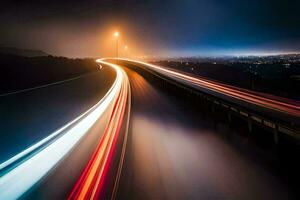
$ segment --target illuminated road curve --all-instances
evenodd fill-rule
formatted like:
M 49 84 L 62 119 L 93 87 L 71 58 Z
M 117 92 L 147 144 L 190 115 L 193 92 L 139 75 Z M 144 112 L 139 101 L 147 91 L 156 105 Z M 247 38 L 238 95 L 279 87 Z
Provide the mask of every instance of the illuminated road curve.
M 180 83 L 193 87 L 197 89 L 203 90 L 214 95 L 223 95 L 222 97 L 233 99 L 232 100 L 249 103 L 246 105 L 254 105 L 276 111 L 284 113 L 294 117 L 299 118 L 300 116 L 300 102 L 269 95 L 268 96 L 264 94 L 231 86 L 227 85 L 201 78 L 188 75 L 184 73 L 162 67 L 155 65 L 143 62 L 133 60 L 125 59 L 119 59 L 122 61 L 126 61 L 143 67 L 154 71 L 165 76 L 177 81 Z
M 109 169 L 113 154 L 117 144 L 117 140 L 120 133 L 123 122 L 126 107 L 128 98 L 130 99 L 130 91 L 129 82 L 126 74 L 121 68 L 116 65 L 97 60 L 98 63 L 110 65 L 118 71 L 122 71 L 122 88 L 113 107 L 112 113 L 99 143 L 93 155 L 76 184 L 71 193 L 68 199 L 92 199 L 107 198 L 107 196 L 113 196 L 117 189 L 119 176 L 122 169 L 123 159 L 125 152 L 126 145 L 127 139 L 127 130 L 126 130 L 123 143 L 123 146 L 117 172 L 115 184 L 111 194 L 105 195 L 101 195 L 105 182 L 105 178 L 109 179 L 113 178 L 106 175 L 106 174 Z M 129 110 L 130 113 L 130 107 Z
M 93 157 L 92 158 L 82 176 L 76 185 L 71 195 L 72 199 L 84 197 L 88 195 L 97 196 L 101 191 L 101 187 L 113 152 L 116 147 L 116 141 L 120 131 L 120 125 L 123 119 L 125 107 L 127 104 L 127 98 L 130 94 L 128 78 L 123 70 L 117 66 L 113 64 L 101 62 L 111 67 L 116 71 L 116 78 L 114 83 L 105 96 L 95 105 L 72 121 L 67 124 L 37 143 L 28 148 L 4 162 L 0 164 L 0 199 L 16 199 L 20 197 L 24 194 L 43 178 L 63 160 L 90 130 L 101 116 L 106 112 L 110 112 L 108 123 Z M 90 180 L 97 179 L 91 184 Z
M 170 98 L 155 89 L 140 75 L 130 70 L 126 69 L 132 85 L 134 98 L 132 122 L 132 128 L 127 133 L 131 100 L 131 91 L 128 77 L 124 70 L 117 65 L 98 59 L 98 63 L 112 67 L 116 72 L 115 82 L 107 93 L 96 105 L 45 138 L 0 164 L 0 199 L 17 199 L 25 194 L 37 185 L 55 183 L 58 179 L 42 181 L 57 168 L 63 168 L 63 172 L 58 176 L 70 176 L 68 172 L 73 170 L 75 164 L 71 158 L 70 164 L 60 167 L 69 154 L 74 154 L 73 150 L 78 146 L 83 149 L 79 144 L 91 131 L 101 121 L 105 123 L 103 131 L 96 130 L 94 134 L 101 135 L 96 142 L 96 146 L 87 160 L 86 164 L 75 177 L 73 182 L 60 177 L 61 185 L 66 184 L 68 189 L 59 196 L 71 199 L 99 199 L 108 197 L 114 199 L 160 199 L 213 198 L 242 199 L 246 197 L 263 199 L 284 197 L 288 189 L 279 181 L 248 158 L 244 158 L 216 136 L 216 131 L 207 126 L 205 120 L 199 116 L 195 119 L 183 109 L 183 105 L 176 105 Z M 124 61 L 131 62 L 147 68 L 190 86 L 203 88 L 262 106 L 298 116 L 299 106 L 295 104 L 289 104 L 250 93 L 210 81 L 199 79 L 171 70 L 142 62 L 122 59 Z M 56 193 L 58 188 L 54 185 L 51 190 L 45 189 L 47 194 Z M 277 192 L 269 191 L 269 185 Z M 125 134 L 121 131 L 125 123 Z M 46 195 L 41 197 L 50 198 Z M 109 186 L 108 182 L 113 182 Z

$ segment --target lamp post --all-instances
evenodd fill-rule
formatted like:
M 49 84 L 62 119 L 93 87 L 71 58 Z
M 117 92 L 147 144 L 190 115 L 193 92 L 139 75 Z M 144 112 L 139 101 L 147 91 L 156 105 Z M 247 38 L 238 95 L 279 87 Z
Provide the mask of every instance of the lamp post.
M 114 36 L 116 39 L 116 58 L 118 59 L 118 44 L 119 36 L 119 32 L 115 32 L 114 35 Z M 116 61 L 118 62 L 118 60 Z

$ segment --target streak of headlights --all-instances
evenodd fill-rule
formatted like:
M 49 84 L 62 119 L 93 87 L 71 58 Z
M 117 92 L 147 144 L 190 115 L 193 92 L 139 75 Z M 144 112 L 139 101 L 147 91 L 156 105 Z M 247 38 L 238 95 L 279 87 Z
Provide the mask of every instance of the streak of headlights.
M 84 170 L 72 191 L 68 199 L 98 199 L 101 193 L 107 177 L 107 171 L 109 168 L 113 156 L 116 149 L 117 140 L 123 123 L 124 114 L 126 108 L 129 91 L 129 81 L 124 71 L 122 70 L 124 77 L 123 88 L 114 106 L 113 111 L 110 117 L 109 123 L 107 125 L 103 135 L 95 151 L 88 164 Z M 108 65 L 112 65 L 118 68 L 115 64 L 106 63 L 99 59 L 97 62 L 103 63 Z M 111 179 L 113 177 L 108 177 Z
M 88 131 L 102 115 L 108 107 L 116 102 L 119 95 L 122 90 L 122 86 L 124 79 L 124 74 L 122 70 L 114 65 L 109 65 L 114 68 L 116 72 L 116 79 L 112 87 L 103 98 L 95 105 L 87 111 L 78 117 L 39 142 L 26 149 L 0 165 L 0 199 L 10 200 L 11 199 L 16 199 L 20 197 L 54 168 L 58 163 L 61 160 L 65 157 L 88 132 Z
M 201 78 L 195 77 L 179 72 L 144 62 L 133 60 L 120 58 L 119 60 L 127 61 L 133 63 L 140 64 L 145 67 L 165 76 L 182 83 L 186 85 L 191 86 L 197 89 L 202 88 L 233 98 L 250 103 L 256 105 L 288 114 L 293 116 L 300 117 L 300 108 L 299 103 L 292 100 L 287 99 L 283 101 L 278 97 L 273 96 L 276 99 L 269 98 L 251 91 L 232 86 L 230 86 L 213 81 L 208 80 Z

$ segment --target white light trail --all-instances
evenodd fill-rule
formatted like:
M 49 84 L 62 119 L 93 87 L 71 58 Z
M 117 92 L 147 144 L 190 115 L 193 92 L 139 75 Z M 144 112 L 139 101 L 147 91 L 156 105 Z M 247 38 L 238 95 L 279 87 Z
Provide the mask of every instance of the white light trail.
M 0 177 L 0 199 L 10 200 L 19 198 L 51 170 L 56 166 L 58 162 L 64 158 L 76 145 L 83 137 L 108 108 L 112 103 L 116 101 L 118 95 L 121 91 L 124 80 L 124 72 L 117 66 L 109 63 L 101 62 L 114 68 L 116 72 L 116 80 L 111 88 L 104 97 L 95 105 L 87 111 L 78 117 L 39 142 L 33 145 L 0 165 L 0 171 L 11 165 L 15 165 Z M 18 161 L 22 158 L 22 162 Z
M 177 81 L 185 85 L 192 87 L 196 89 L 203 89 L 213 94 L 224 95 L 230 98 L 233 98 L 237 100 L 245 102 L 262 107 L 281 112 L 286 113 L 293 116 L 300 117 L 300 107 L 298 102 L 288 99 L 280 100 L 284 98 L 279 98 L 275 96 L 271 98 L 264 96 L 264 94 L 224 84 L 202 78 L 195 77 L 173 70 L 162 67 L 144 62 L 128 59 L 122 58 L 118 60 L 126 61 L 134 63 L 139 64 L 147 68 L 165 76 L 169 78 Z

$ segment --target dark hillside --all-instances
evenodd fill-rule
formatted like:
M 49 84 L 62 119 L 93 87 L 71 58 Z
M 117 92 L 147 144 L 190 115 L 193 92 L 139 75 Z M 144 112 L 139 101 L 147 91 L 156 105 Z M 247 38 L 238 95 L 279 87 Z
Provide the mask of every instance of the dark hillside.
M 46 84 L 71 78 L 87 73 L 95 71 L 99 68 L 93 59 L 70 59 L 62 57 L 45 56 L 41 57 L 24 57 L 13 55 L 6 55 L 0 54 L 0 94 L 28 88 Z
M 0 47 L 0 54 L 15 55 L 27 57 L 35 57 L 44 56 L 48 56 L 48 54 L 40 50 L 25 49 L 21 49 L 12 47 Z

